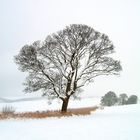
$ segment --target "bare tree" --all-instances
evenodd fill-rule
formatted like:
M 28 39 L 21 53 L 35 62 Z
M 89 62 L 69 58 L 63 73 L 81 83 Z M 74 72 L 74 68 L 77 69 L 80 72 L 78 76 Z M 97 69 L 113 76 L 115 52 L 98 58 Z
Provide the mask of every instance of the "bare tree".
M 80 88 L 82 88 L 85 84 L 90 82 L 96 77 L 102 75 L 117 75 L 121 69 L 120 62 L 111 58 L 110 56 L 114 51 L 114 46 L 109 39 L 107 35 L 100 33 L 96 31 L 92 28 L 85 25 L 77 24 L 72 24 L 64 29 L 53 34 L 48 36 L 44 42 L 37 41 L 30 45 L 26 45 L 22 48 L 17 56 L 15 56 L 15 61 L 19 66 L 20 70 L 24 72 L 28 72 L 29 74 L 24 85 L 26 86 L 25 91 L 28 92 L 32 92 L 37 91 L 42 89 L 44 95 L 46 95 L 50 98 L 58 98 L 62 100 L 62 107 L 61 111 L 66 113 L 67 109 L 69 100 L 71 96 L 76 96 Z

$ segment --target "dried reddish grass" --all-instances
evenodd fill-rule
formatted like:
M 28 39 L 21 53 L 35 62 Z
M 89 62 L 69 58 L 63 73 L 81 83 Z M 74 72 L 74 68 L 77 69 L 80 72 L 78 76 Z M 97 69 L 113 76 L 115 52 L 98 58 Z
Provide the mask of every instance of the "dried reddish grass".
M 40 111 L 32 112 L 18 113 L 6 114 L 0 113 L 0 119 L 3 120 L 1 119 L 16 118 L 14 119 L 19 118 L 29 118 L 27 119 L 32 118 L 30 119 L 36 118 L 40 118 L 55 117 L 61 117 L 65 116 L 80 115 L 88 115 L 92 112 L 90 111 L 94 111 L 99 107 L 86 107 L 84 108 L 68 109 L 68 111 L 66 112 L 62 112 L 58 110 L 50 111 L 46 111 L 38 112 Z

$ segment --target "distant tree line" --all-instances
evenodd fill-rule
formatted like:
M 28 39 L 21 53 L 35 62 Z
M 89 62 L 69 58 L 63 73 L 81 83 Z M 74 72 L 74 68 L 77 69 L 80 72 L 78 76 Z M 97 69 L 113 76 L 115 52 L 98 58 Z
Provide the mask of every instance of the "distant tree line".
M 118 96 L 114 93 L 116 92 L 110 91 L 106 93 L 101 99 L 101 105 L 106 106 L 121 105 L 136 104 L 137 104 L 138 98 L 136 95 L 130 95 L 128 98 L 128 95 L 124 93 L 123 93 Z

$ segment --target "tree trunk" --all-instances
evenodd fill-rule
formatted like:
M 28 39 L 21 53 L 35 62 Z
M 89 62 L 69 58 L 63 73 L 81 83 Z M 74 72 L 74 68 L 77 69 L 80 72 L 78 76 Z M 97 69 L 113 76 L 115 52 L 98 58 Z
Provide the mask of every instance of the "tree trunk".
M 63 101 L 61 111 L 63 113 L 67 112 L 68 102 L 69 102 L 69 98 L 67 98 L 63 99 Z

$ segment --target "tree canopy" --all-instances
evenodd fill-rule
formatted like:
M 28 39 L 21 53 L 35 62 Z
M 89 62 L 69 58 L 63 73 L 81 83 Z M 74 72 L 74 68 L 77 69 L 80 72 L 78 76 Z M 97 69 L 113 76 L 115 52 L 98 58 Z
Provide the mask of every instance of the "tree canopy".
M 103 75 L 118 75 L 122 68 L 121 69 L 120 61 L 114 59 L 110 57 L 110 54 L 114 53 L 114 46 L 112 42 L 107 35 L 101 33 L 86 25 L 78 24 L 73 24 L 69 26 L 62 30 L 47 36 L 44 42 L 37 41 L 30 45 L 23 46 L 18 55 L 15 56 L 15 62 L 19 65 L 19 69 L 24 72 L 28 72 L 28 75 L 24 84 L 25 86 L 25 92 L 32 92 L 42 90 L 43 94 L 51 98 L 60 98 L 63 102 L 62 107 L 62 111 L 67 111 L 68 101 L 71 96 L 76 96 L 79 90 L 87 83 L 91 82 L 95 77 Z

